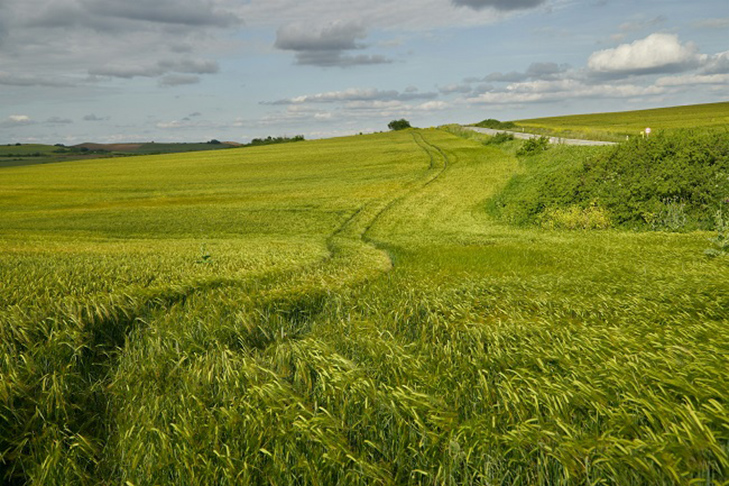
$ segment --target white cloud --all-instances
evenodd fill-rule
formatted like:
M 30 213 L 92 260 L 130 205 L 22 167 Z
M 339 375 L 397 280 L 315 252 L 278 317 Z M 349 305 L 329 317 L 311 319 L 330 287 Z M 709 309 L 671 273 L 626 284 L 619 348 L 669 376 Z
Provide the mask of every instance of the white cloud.
M 356 42 L 367 37 L 366 29 L 360 22 L 351 22 L 336 21 L 315 29 L 311 24 L 298 23 L 286 25 L 278 29 L 275 47 L 285 50 L 302 51 L 337 51 L 357 49 L 364 47 Z
M 203 120 L 192 120 L 188 118 L 180 120 L 174 120 L 167 122 L 157 122 L 155 125 L 156 128 L 166 130 L 220 130 L 237 126 L 235 122 L 231 123 L 226 123 Z
M 623 44 L 615 48 L 598 51 L 592 54 L 588 60 L 588 67 L 592 72 L 600 74 L 618 74 L 622 75 L 677 72 L 683 71 L 697 67 L 701 60 L 696 46 L 691 43 L 681 44 L 677 35 L 657 33 L 629 44 Z
M 702 71 L 707 74 L 716 74 L 729 73 L 729 50 L 712 56 L 707 57 L 703 67 Z
M 621 99 L 661 95 L 666 93 L 666 87 L 654 85 L 644 86 L 633 84 L 588 84 L 576 79 L 566 79 L 553 81 L 536 81 L 512 84 L 502 90 L 487 92 L 475 97 L 467 98 L 466 102 L 473 103 L 510 105 L 528 103 L 542 103 L 584 98 L 599 99 L 608 99 L 612 98 Z
M 85 115 L 83 118 L 84 121 L 96 122 L 107 121 L 111 118 L 109 117 L 99 117 L 94 114 L 88 114 L 90 115 Z
M 729 17 L 724 17 L 722 18 L 718 18 L 706 19 L 699 21 L 693 23 L 693 26 L 698 29 L 719 29 L 717 30 L 729 29 Z
M 122 65 L 116 64 L 111 64 L 93 68 L 89 70 L 89 75 L 94 76 L 116 77 L 128 79 L 136 77 L 155 77 L 169 75 L 173 73 L 196 74 L 213 74 L 219 72 L 219 67 L 216 61 L 201 59 L 179 59 L 177 60 L 167 60 L 159 61 L 153 64 L 145 65 L 130 63 Z M 190 81 L 190 75 L 185 80 Z M 165 83 L 163 78 L 162 84 L 169 85 Z M 200 81 L 198 77 L 194 82 Z M 188 82 L 186 84 L 192 84 Z
M 214 2 L 203 0 L 126 0 L 122 1 L 114 0 L 82 0 L 81 4 L 86 11 L 98 16 L 153 23 L 189 26 L 213 26 L 226 27 L 240 22 L 239 18 L 230 11 L 220 9 Z
M 450 104 L 446 102 L 442 101 L 429 101 L 431 102 L 426 102 L 419 105 L 414 108 L 420 111 L 425 111 L 430 112 L 428 111 L 444 110 L 450 108 Z
M 663 87 L 679 87 L 701 85 L 729 85 L 729 74 L 687 74 L 689 75 L 672 76 L 659 78 L 656 82 L 656 86 Z
M 461 26 L 487 25 L 509 16 L 518 15 L 519 10 L 503 8 L 499 10 L 492 8 L 475 9 L 471 8 L 459 8 L 449 0 L 404 0 L 397 2 L 386 0 L 372 0 L 365 2 L 358 0 L 308 0 L 304 2 L 299 0 L 267 0 L 248 2 L 239 6 L 236 12 L 249 25 L 277 27 L 295 22 L 314 23 L 321 25 L 332 21 L 358 22 L 368 27 L 396 31 L 401 34 L 405 32 L 428 31 L 435 28 Z M 493 5 L 497 4 L 502 7 L 519 4 L 519 7 L 527 7 L 547 3 L 558 6 L 569 3 L 569 0 L 552 0 L 548 2 L 540 0 L 460 0 L 462 4 L 470 3 L 472 7 Z
M 416 91 L 408 90 L 402 93 L 396 90 L 382 90 L 371 88 L 352 88 L 344 90 L 320 93 L 309 95 L 303 95 L 291 98 L 262 103 L 270 105 L 285 105 L 311 103 L 335 103 L 348 102 L 371 101 L 398 101 L 429 100 L 438 97 L 437 93 L 427 92 L 421 93 Z
M 25 115 L 11 115 L 5 120 L 0 122 L 0 128 L 10 128 L 28 125 L 34 124 L 35 123 L 29 116 Z
M 82 86 L 92 81 L 103 83 L 114 77 L 130 79 L 137 76 L 159 78 L 173 73 L 192 74 L 216 74 L 219 70 L 217 61 L 206 57 L 218 56 L 229 41 L 221 41 L 222 36 L 238 24 L 238 15 L 223 6 L 224 0 L 163 0 L 152 2 L 144 0 L 31 0 L 5 2 L 0 0 L 0 6 L 5 5 L 0 15 L 0 35 L 1 85 L 34 88 L 37 93 L 43 88 Z M 88 96 L 87 92 L 78 93 L 79 97 Z
M 56 116 L 48 118 L 45 123 L 53 125 L 57 125 L 72 124 L 73 120 Z
M 444 86 L 438 87 L 439 91 L 443 94 L 451 94 L 455 93 L 466 94 L 473 92 L 473 88 L 470 84 L 466 83 L 455 83 Z
M 335 21 L 319 27 L 310 24 L 296 23 L 286 25 L 278 29 L 275 47 L 279 49 L 295 52 L 297 64 L 324 67 L 350 67 L 360 65 L 385 64 L 393 62 L 382 55 L 363 54 L 355 55 L 345 55 L 344 53 L 349 51 L 366 48 L 367 46 L 359 42 L 367 37 L 367 30 L 360 22 L 352 21 Z
M 14 86 L 19 87 L 69 87 L 74 84 L 68 80 L 58 79 L 58 75 L 48 76 L 19 74 L 15 74 L 6 72 L 0 72 L 0 85 Z
M 482 10 L 488 8 L 499 10 L 516 10 L 534 8 L 545 3 L 545 0 L 452 0 L 453 5 L 462 6 L 471 8 L 475 10 Z

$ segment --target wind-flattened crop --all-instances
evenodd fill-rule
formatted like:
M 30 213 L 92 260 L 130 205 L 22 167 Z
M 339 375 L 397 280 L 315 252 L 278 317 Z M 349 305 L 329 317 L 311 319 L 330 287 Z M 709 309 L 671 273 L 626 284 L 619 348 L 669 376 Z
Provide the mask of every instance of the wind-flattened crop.
M 160 157 L 147 175 L 131 175 L 140 168 L 106 165 L 112 196 L 95 193 L 78 181 L 101 176 L 99 169 L 82 163 L 64 181 L 61 168 L 52 169 L 59 182 L 54 198 L 45 194 L 34 170 L 10 172 L 2 184 L 20 195 L 23 205 L 3 200 L 2 241 L 0 303 L 0 474 L 8 484 L 609 484 L 724 484 L 729 476 L 728 396 L 727 267 L 702 256 L 707 234 L 545 231 L 503 225 L 484 212 L 485 201 L 500 191 L 520 165 L 516 158 L 495 147 L 463 140 L 440 131 L 419 131 L 219 152 L 214 155 Z

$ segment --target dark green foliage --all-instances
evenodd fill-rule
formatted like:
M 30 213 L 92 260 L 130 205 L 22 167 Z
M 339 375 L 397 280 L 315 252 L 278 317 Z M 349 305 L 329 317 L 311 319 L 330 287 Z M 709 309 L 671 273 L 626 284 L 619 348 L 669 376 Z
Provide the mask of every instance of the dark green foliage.
M 293 137 L 282 136 L 278 137 L 273 137 L 269 136 L 265 138 L 255 138 L 249 143 L 244 146 L 257 146 L 266 145 L 295 142 L 304 141 L 305 139 L 303 135 L 298 135 Z
M 411 128 L 411 125 L 409 121 L 405 119 L 398 119 L 400 120 L 395 120 L 391 121 L 388 125 L 389 130 L 401 130 L 409 128 Z
M 544 210 L 550 208 L 566 208 L 574 204 L 583 207 L 595 203 L 608 210 L 613 224 L 625 227 L 674 231 L 689 229 L 709 229 L 714 227 L 714 215 L 721 202 L 729 198 L 729 133 L 682 131 L 669 134 L 658 134 L 647 139 L 635 139 L 611 148 L 555 147 L 546 153 L 526 160 L 527 171 L 514 177 L 507 186 L 491 203 L 491 208 L 503 218 L 517 224 L 536 223 Z
M 517 153 L 517 155 L 524 156 L 529 156 L 538 154 L 545 151 L 549 148 L 549 138 L 545 136 L 541 136 L 539 137 L 535 137 L 528 139 Z
M 499 129 L 503 129 L 507 130 L 516 128 L 516 125 L 512 122 L 502 122 L 496 119 L 487 119 L 474 125 L 482 128 Z
M 495 135 L 489 139 L 483 142 L 486 145 L 499 145 L 514 140 L 515 138 L 513 134 L 504 132 L 502 132 Z

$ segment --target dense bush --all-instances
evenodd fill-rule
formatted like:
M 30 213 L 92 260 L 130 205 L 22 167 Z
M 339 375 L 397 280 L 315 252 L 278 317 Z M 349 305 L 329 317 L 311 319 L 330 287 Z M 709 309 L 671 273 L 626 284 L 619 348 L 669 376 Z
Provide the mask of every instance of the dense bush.
M 497 145 L 512 141 L 515 139 L 514 135 L 510 133 L 505 132 L 501 132 L 491 137 L 483 143 L 486 145 Z
M 517 126 L 512 122 L 503 122 L 496 119 L 486 119 L 476 124 L 475 126 L 483 128 L 498 129 L 513 129 Z
M 391 130 L 401 130 L 409 128 L 411 128 L 411 125 L 409 121 L 405 119 L 401 119 L 397 120 L 394 120 L 390 122 L 389 121 L 388 128 Z
M 723 202 L 729 198 L 729 134 L 725 132 L 680 131 L 669 134 L 658 134 L 648 139 L 634 139 L 618 146 L 605 148 L 567 147 L 555 147 L 546 153 L 524 158 L 525 172 L 514 177 L 500 194 L 491 201 L 491 209 L 502 218 L 517 224 L 534 224 L 543 221 L 543 212 L 558 209 L 565 210 L 575 205 L 584 208 L 595 205 L 608 211 L 612 224 L 625 227 L 674 231 L 688 229 L 710 229 L 714 227 L 714 215 Z
M 517 153 L 517 155 L 524 156 L 536 155 L 537 154 L 546 151 L 549 147 L 550 142 L 548 137 L 544 136 L 538 137 L 533 137 L 525 141 L 521 148 Z

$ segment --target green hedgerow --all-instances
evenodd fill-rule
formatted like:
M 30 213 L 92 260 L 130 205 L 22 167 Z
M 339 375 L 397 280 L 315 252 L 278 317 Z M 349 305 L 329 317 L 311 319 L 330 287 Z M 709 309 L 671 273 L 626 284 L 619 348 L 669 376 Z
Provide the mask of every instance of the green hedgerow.
M 492 211 L 503 220 L 519 224 L 540 224 L 540 214 L 549 208 L 566 209 L 574 205 L 585 207 L 592 201 L 600 201 L 600 206 L 608 211 L 614 225 L 628 228 L 674 231 L 715 228 L 714 215 L 722 201 L 729 197 L 729 133 L 717 131 L 679 131 L 668 134 L 659 133 L 647 139 L 636 139 L 611 147 L 568 147 L 556 146 L 545 152 L 535 154 L 522 162 L 525 170 L 515 176 L 491 202 Z M 532 150 L 537 142 L 531 142 L 520 151 Z

